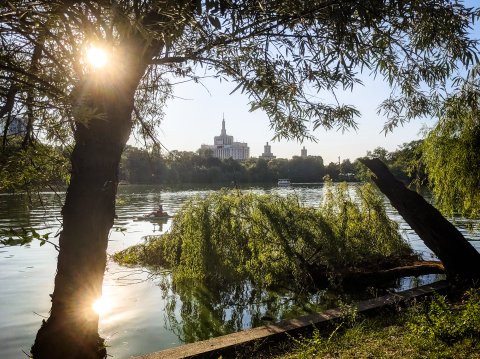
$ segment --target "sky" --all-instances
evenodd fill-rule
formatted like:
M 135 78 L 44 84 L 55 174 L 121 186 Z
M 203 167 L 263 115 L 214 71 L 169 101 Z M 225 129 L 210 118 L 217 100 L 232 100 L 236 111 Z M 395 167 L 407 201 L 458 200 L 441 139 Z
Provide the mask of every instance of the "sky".
M 164 119 L 160 126 L 158 139 L 168 150 L 195 151 L 203 144 L 213 144 L 213 137 L 220 134 L 222 118 L 225 117 L 227 134 L 234 136 L 235 141 L 248 143 L 251 157 L 257 157 L 262 154 L 266 142 L 270 143 L 272 153 L 279 158 L 290 158 L 295 155 L 300 155 L 301 148 L 305 146 L 309 155 L 322 156 L 325 163 L 341 161 L 347 158 L 352 160 L 365 155 L 367 151 L 380 146 L 390 151 L 397 149 L 400 144 L 421 138 L 421 128 L 426 125 L 431 126 L 432 122 L 421 120 L 414 120 L 388 134 L 383 133 L 384 118 L 377 115 L 377 108 L 383 99 L 387 98 L 390 91 L 388 85 L 379 80 L 364 77 L 365 86 L 359 87 L 352 92 L 344 93 L 340 96 L 340 101 L 354 105 L 361 111 L 361 116 L 358 120 L 358 129 L 342 133 L 342 131 L 318 129 L 311 133 L 317 138 L 318 142 L 306 141 L 302 143 L 290 140 L 272 141 L 275 132 L 269 128 L 268 116 L 260 110 L 249 112 L 248 97 L 240 93 L 228 94 L 237 86 L 233 83 L 220 83 L 215 79 L 210 79 L 204 82 L 205 87 L 191 83 L 176 85 L 174 89 L 175 98 L 167 102 Z
M 266 142 L 270 143 L 273 154 L 279 158 L 290 158 L 295 155 L 300 155 L 301 148 L 305 146 L 309 155 L 322 156 L 325 163 L 341 161 L 347 158 L 353 160 L 366 154 L 366 152 L 380 146 L 390 151 L 396 150 L 401 144 L 421 138 L 422 129 L 426 126 L 430 127 L 434 124 L 433 120 L 417 119 L 397 128 L 386 135 L 382 130 L 386 119 L 377 114 L 378 105 L 389 96 L 390 87 L 380 79 L 374 79 L 366 75 L 362 75 L 364 86 L 357 86 L 353 92 L 346 92 L 339 96 L 340 102 L 355 105 L 361 113 L 358 123 L 358 129 L 344 133 L 333 130 L 327 131 L 321 128 L 312 133 L 317 138 L 317 142 L 306 141 L 302 143 L 283 140 L 273 142 L 274 132 L 270 129 L 267 115 L 260 110 L 249 112 L 248 97 L 238 91 L 231 95 L 228 94 L 236 87 L 235 83 L 220 82 L 215 79 L 206 79 L 203 84 L 187 83 L 174 86 L 175 98 L 168 101 L 164 119 L 160 126 L 158 139 L 168 150 L 195 151 L 203 144 L 213 144 L 213 137 L 220 134 L 222 118 L 225 117 L 227 134 L 234 136 L 235 141 L 248 143 L 251 157 L 261 156 Z M 471 35 L 476 39 L 480 39 L 480 24 L 476 23 Z M 478 0 L 468 0 L 464 3 L 468 6 L 478 6 Z

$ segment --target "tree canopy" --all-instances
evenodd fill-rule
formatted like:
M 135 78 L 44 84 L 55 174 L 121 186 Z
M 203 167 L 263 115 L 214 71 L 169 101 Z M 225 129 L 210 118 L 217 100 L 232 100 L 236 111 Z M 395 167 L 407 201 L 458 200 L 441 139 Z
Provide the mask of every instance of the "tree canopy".
M 166 156 L 161 156 L 157 153 L 149 153 L 148 151 L 129 146 L 127 146 L 123 154 L 120 164 L 120 180 L 130 183 L 151 184 L 161 184 L 208 183 L 236 184 L 249 183 L 276 183 L 279 178 L 288 178 L 294 182 L 321 182 L 327 173 L 321 156 L 311 156 L 304 158 L 296 156 L 292 159 L 275 159 L 269 160 L 253 158 L 241 161 L 234 160 L 231 158 L 223 160 L 204 154 L 201 150 L 199 154 L 193 152 L 173 151 Z M 339 179 L 331 176 L 334 181 Z
M 163 102 L 171 92 L 171 85 L 179 78 L 200 81 L 202 76 L 213 76 L 237 83 L 235 90 L 244 91 L 249 98 L 252 110 L 261 109 L 267 112 L 277 137 L 300 138 L 310 135 L 308 121 L 312 120 L 314 130 L 319 126 L 342 129 L 355 127 L 359 111 L 349 104 L 317 100 L 316 93 L 332 93 L 361 84 L 360 71 L 386 79 L 392 86 L 392 92 L 379 108 L 388 116 L 387 129 L 416 116 L 430 114 L 440 100 L 445 81 L 463 66 L 469 66 L 477 60 L 477 40 L 469 38 L 469 29 L 480 10 L 467 8 L 458 1 L 406 0 L 389 1 L 367 0 L 265 1 L 199 0 L 195 1 L 12 1 L 1 4 L 0 95 L 2 99 L 1 120 L 7 125 L 7 118 L 22 118 L 27 125 L 26 141 L 32 137 L 53 138 L 69 141 L 77 120 L 89 121 L 102 117 L 101 109 L 89 108 L 79 92 L 79 83 L 85 80 L 100 82 L 126 76 L 133 69 L 131 51 L 144 55 L 149 64 L 136 91 L 136 104 L 133 119 L 144 133 L 152 134 L 155 129 L 151 125 L 161 120 Z M 98 46 L 105 50 L 109 59 L 108 68 L 94 70 L 85 58 L 89 46 Z

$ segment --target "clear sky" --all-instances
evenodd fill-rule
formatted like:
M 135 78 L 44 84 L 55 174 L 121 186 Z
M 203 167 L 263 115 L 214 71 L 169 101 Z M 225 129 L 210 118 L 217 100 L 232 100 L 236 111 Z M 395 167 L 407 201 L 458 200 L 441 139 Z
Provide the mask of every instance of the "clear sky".
M 357 86 L 353 93 L 345 93 L 339 96 L 339 101 L 355 105 L 362 115 L 358 120 L 358 129 L 343 134 L 334 130 L 327 131 L 320 128 L 313 133 L 318 140 L 317 143 L 306 141 L 302 144 L 294 141 L 271 142 L 274 133 L 269 127 L 269 119 L 263 111 L 249 112 L 248 98 L 239 92 L 228 95 L 237 85 L 233 83 L 221 83 L 215 79 L 204 80 L 205 87 L 199 84 L 187 83 L 175 86 L 174 95 L 178 97 L 168 101 L 165 118 L 159 128 L 159 139 L 164 146 L 170 150 L 195 151 L 203 144 L 213 144 L 213 137 L 220 134 L 222 117 L 225 116 L 227 134 L 234 136 L 234 141 L 248 142 L 251 157 L 258 157 L 263 151 L 263 146 L 269 140 L 274 155 L 281 158 L 290 158 L 294 155 L 300 155 L 300 149 L 305 146 L 309 155 L 321 155 L 326 163 L 347 158 L 354 159 L 365 155 L 367 151 L 379 146 L 393 151 L 403 143 L 421 138 L 421 130 L 425 125 L 432 126 L 432 121 L 418 119 L 397 128 L 391 133 L 386 134 L 382 132 L 385 119 L 377 115 L 377 107 L 388 95 L 390 91 L 388 85 L 379 79 L 374 79 L 363 75 L 364 86 Z M 479 23 L 472 32 L 474 38 L 480 38 Z M 469 0 L 465 2 L 467 6 L 479 6 L 478 0 Z M 318 94 L 320 98 L 327 95 Z
M 160 126 L 159 139 L 164 146 L 170 150 L 195 151 L 203 144 L 213 144 L 213 137 L 220 134 L 222 117 L 225 116 L 227 134 L 234 136 L 234 141 L 248 142 L 251 157 L 258 157 L 263 151 L 263 146 L 269 140 L 274 155 L 281 158 L 290 158 L 294 155 L 300 155 L 300 150 L 304 145 L 310 155 L 321 155 L 326 163 L 348 158 L 352 160 L 366 154 L 367 150 L 371 150 L 378 146 L 394 151 L 400 144 L 420 138 L 420 130 L 424 124 L 431 125 L 425 121 L 415 120 L 385 135 L 382 131 L 385 120 L 377 115 L 376 110 L 381 101 L 387 97 L 390 91 L 388 85 L 379 80 L 375 80 L 365 77 L 365 87 L 359 87 L 353 92 L 344 93 L 339 99 L 341 102 L 354 104 L 362 113 L 358 121 L 358 131 L 352 130 L 343 134 L 334 130 L 327 131 L 320 128 L 313 133 L 319 142 L 305 141 L 301 143 L 294 141 L 270 141 L 275 134 L 269 127 L 268 115 L 259 110 L 249 113 L 248 98 L 240 93 L 229 95 L 236 85 L 232 83 L 220 83 L 213 78 L 204 82 L 205 86 L 189 83 L 175 86 L 175 98 L 167 102 L 165 119 Z

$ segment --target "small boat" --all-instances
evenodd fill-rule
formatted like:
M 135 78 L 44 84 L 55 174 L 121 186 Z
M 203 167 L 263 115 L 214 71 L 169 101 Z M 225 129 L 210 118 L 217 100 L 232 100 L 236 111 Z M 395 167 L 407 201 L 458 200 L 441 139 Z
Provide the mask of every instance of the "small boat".
M 158 222 L 167 221 L 168 219 L 174 217 L 168 214 L 163 214 L 165 215 L 158 216 L 150 215 L 146 215 L 138 217 L 137 216 L 135 220 L 140 221 L 147 221 Z
M 278 182 L 278 186 L 281 187 L 287 187 L 291 185 L 290 179 L 279 179 Z

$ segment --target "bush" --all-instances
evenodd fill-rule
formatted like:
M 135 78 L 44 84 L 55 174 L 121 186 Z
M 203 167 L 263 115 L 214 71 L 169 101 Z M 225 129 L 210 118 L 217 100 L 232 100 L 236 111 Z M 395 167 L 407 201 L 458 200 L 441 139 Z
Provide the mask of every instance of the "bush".
M 330 334 L 315 329 L 311 335 L 297 339 L 293 338 L 286 353 L 271 356 L 268 358 L 297 359 L 317 357 L 322 358 L 438 358 L 448 358 L 477 359 L 480 352 L 480 292 L 476 289 L 472 289 L 466 292 L 462 300 L 453 304 L 449 303 L 445 298 L 439 295 L 424 304 L 416 304 L 400 312 L 391 312 L 373 317 L 365 317 L 351 321 L 348 316 Z
M 409 326 L 414 338 L 419 338 L 429 344 L 442 344 L 451 345 L 466 340 L 474 340 L 478 341 L 480 337 L 480 291 L 472 289 L 465 293 L 463 301 L 460 305 L 454 306 L 449 304 L 445 297 L 438 295 L 430 302 L 428 306 L 418 308 L 413 314 L 411 322 Z

